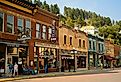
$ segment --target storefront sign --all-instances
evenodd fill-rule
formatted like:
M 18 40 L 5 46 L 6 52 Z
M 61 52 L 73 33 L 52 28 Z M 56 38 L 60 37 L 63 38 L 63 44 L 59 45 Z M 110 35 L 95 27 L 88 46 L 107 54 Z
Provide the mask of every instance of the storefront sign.
M 50 44 L 44 43 L 35 42 L 35 46 L 45 47 L 52 48 L 59 48 L 59 46 L 54 44 Z
M 73 55 L 72 57 L 61 56 L 63 57 L 60 58 L 65 59 L 74 59 Z
M 55 43 L 56 39 L 56 28 L 53 24 L 52 28 L 51 41 L 54 41 Z

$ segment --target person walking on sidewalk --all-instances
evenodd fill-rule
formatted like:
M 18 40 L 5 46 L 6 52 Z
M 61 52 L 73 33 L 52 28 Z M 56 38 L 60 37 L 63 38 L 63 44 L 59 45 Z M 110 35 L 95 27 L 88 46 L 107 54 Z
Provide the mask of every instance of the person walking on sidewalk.
M 103 64 L 102 63 L 100 65 L 102 71 L 103 67 Z
M 18 66 L 16 62 L 15 61 L 14 70 L 14 76 L 16 76 L 17 75 L 18 77 Z
M 71 63 L 69 62 L 68 67 L 70 73 L 71 66 Z
M 9 63 L 8 68 L 9 66 L 9 73 L 12 77 L 13 75 L 13 71 L 14 69 L 13 64 Z

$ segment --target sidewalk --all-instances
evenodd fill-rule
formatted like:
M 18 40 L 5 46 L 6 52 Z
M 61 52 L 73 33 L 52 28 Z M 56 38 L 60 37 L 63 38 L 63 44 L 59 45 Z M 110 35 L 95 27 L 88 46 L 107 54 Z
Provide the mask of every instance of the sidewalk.
M 104 69 L 102 70 L 98 69 L 96 70 L 77 70 L 76 72 L 70 71 L 72 72 L 58 72 L 43 74 L 45 73 L 34 75 L 25 75 L 19 76 L 12 78 L 2 78 L 1 77 L 0 82 L 9 81 L 17 80 L 26 79 L 38 78 L 51 77 L 64 76 L 78 75 L 92 74 L 106 73 L 110 73 L 111 71 L 111 69 Z

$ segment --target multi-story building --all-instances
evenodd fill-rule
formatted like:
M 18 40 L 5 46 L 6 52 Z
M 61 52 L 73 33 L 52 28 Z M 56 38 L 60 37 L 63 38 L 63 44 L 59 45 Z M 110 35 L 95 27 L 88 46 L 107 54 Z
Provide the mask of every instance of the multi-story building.
M 32 68 L 36 70 L 36 68 L 38 72 L 42 72 L 45 70 L 47 71 L 45 72 L 52 71 L 57 71 L 57 64 L 56 64 L 59 58 L 58 57 L 58 29 L 59 17 L 47 11 L 41 9 L 36 5 L 24 0 L 18 1 L 20 0 L 0 0 L 0 69 L 1 69 L 3 73 L 7 73 L 7 65 L 10 63 L 14 64 L 15 62 L 18 63 L 20 70 L 22 66 L 23 65 L 27 65 Z
M 114 56 L 115 58 L 114 50 L 114 46 L 113 42 L 109 40 L 105 40 L 105 49 L 104 62 L 104 67 L 112 67 L 113 61 L 114 59 L 115 61 Z
M 101 62 L 103 65 L 103 61 L 104 49 L 105 49 L 104 46 L 104 38 L 100 36 L 97 34 L 98 30 L 93 26 L 85 26 L 81 28 L 81 30 L 87 33 L 88 33 L 88 42 L 89 40 L 88 45 L 89 43 L 88 48 L 88 59 L 89 57 L 88 62 L 89 68 L 94 67 L 99 67 L 97 66 L 101 65 Z
M 60 60 L 60 67 L 62 66 L 66 69 L 70 68 L 69 67 L 69 65 L 71 65 L 70 67 L 71 69 L 75 67 L 75 69 L 82 68 L 87 68 L 88 66 L 88 38 L 86 33 L 78 30 L 77 29 L 73 29 L 65 25 L 61 25 L 59 29 L 59 47 L 60 51 L 59 54 L 60 58 L 59 56 Z M 76 52 L 72 54 L 73 53 L 71 53 L 74 48 Z
M 116 61 L 115 64 L 116 67 L 120 66 L 120 45 L 115 44 L 114 47 L 114 56 Z
M 101 37 L 97 35 L 89 34 L 88 35 L 89 46 L 88 49 L 89 51 L 88 52 L 89 62 L 88 60 L 89 68 L 93 67 L 97 67 L 102 63 L 103 65 L 103 61 L 104 49 L 104 38 Z

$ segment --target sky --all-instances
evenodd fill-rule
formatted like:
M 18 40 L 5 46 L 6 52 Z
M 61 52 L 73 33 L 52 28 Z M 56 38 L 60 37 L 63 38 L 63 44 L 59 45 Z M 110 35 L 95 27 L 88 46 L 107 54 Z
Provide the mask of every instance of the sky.
M 121 0 L 47 0 L 45 1 L 49 4 L 53 4 L 57 3 L 60 8 L 61 13 L 63 13 L 64 9 L 64 5 L 65 6 L 73 8 L 86 9 L 84 10 L 89 11 L 96 12 L 98 14 L 102 15 L 103 16 L 110 17 L 112 19 L 117 20 L 121 20 L 121 5 L 120 7 L 121 3 Z M 45 0 L 39 0 L 43 2 Z

